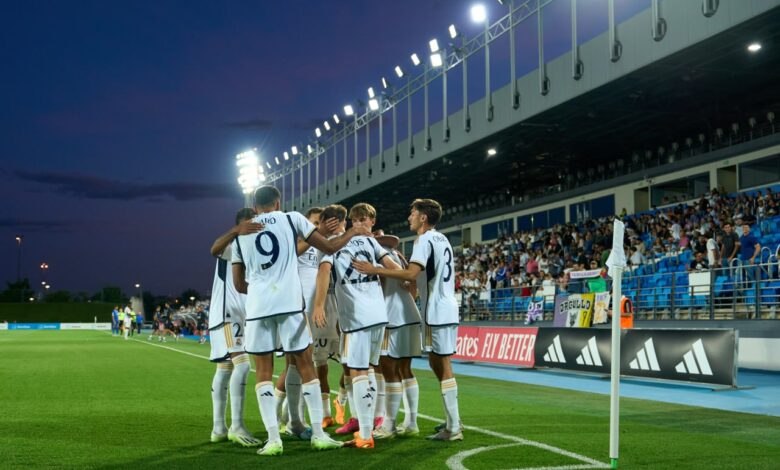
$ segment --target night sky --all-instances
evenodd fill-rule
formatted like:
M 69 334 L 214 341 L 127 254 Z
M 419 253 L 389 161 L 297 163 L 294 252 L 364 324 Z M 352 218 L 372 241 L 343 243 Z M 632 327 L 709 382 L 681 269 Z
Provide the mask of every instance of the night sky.
M 178 294 L 188 287 L 206 293 L 211 287 L 214 263 L 208 251 L 214 238 L 229 228 L 242 200 L 233 155 L 255 146 L 263 157 L 281 153 L 293 144 L 311 140 L 313 129 L 351 100 L 364 99 L 368 86 L 380 87 L 380 76 L 392 77 L 395 64 L 408 65 L 411 51 L 422 55 L 433 36 L 446 43 L 448 25 L 454 23 L 472 37 L 481 27 L 469 21 L 470 0 L 342 0 L 289 2 L 267 1 L 194 1 L 4 2 L 0 11 L 0 199 L 0 281 L 15 281 L 18 251 L 15 235 L 22 235 L 22 276 L 29 277 L 34 288 L 41 285 L 41 261 L 50 264 L 47 279 L 53 288 L 92 293 L 111 284 L 131 294 L 137 281 L 155 295 Z M 545 23 L 549 60 L 569 49 L 569 0 L 554 0 Z M 606 0 L 589 0 L 580 10 L 580 38 L 584 41 L 606 29 Z M 649 6 L 649 0 L 618 0 L 617 15 L 620 21 Z M 518 70 L 521 74 L 536 68 L 536 53 L 519 57 Z M 484 0 L 493 19 L 507 11 L 494 1 Z M 525 30 L 530 48 L 535 49 L 535 25 Z M 498 76 L 504 64 L 497 58 Z

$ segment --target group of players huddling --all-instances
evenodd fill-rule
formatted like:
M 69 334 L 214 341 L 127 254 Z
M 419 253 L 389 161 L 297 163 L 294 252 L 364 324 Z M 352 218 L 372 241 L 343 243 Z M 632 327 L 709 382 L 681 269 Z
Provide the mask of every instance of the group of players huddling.
M 456 349 L 458 306 L 454 294 L 453 250 L 446 237 L 434 229 L 443 212 L 439 203 L 430 199 L 413 200 L 408 220 L 412 231 L 418 235 L 409 264 L 396 248 L 399 238 L 372 231 L 377 215 L 373 206 L 362 202 L 349 209 L 350 228 L 346 229 L 347 209 L 339 205 L 310 209 L 306 216 L 296 212 L 281 212 L 281 193 L 272 186 L 262 186 L 254 192 L 254 209 L 239 210 L 234 227 L 215 241 L 210 252 L 218 257 L 209 316 L 211 360 L 218 364 L 212 384 L 213 417 L 212 442 L 228 440 L 249 448 L 262 444 L 243 426 L 243 405 L 251 355 L 256 366 L 256 396 L 268 438 L 257 454 L 270 456 L 283 454 L 281 432 L 309 441 L 316 451 L 343 447 L 374 448 L 374 439 L 419 435 L 416 421 L 419 389 L 411 368 L 411 359 L 427 351 L 430 365 L 440 382 L 446 420 L 429 439 L 446 442 L 464 439 L 458 410 L 457 387 L 449 359 Z M 335 404 L 335 417 L 331 415 L 327 359 L 340 360 L 344 372 Z M 285 355 L 286 367 L 275 387 L 272 381 L 274 353 Z M 323 429 L 340 423 L 337 434 L 352 434 L 352 439 L 344 442 L 332 439 Z M 224 422 L 228 391 L 231 404 L 231 424 L 229 430 Z M 397 426 L 396 419 L 402 400 L 405 405 L 405 422 Z M 347 401 L 352 417 L 345 421 L 344 406 Z M 309 415 L 310 427 L 304 425 L 304 403 Z M 413 297 L 419 293 L 422 315 Z

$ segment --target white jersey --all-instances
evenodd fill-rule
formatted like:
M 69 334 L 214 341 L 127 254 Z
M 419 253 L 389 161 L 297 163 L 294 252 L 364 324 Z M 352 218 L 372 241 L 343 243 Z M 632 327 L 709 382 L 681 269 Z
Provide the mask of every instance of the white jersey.
M 409 262 L 420 265 L 423 271 L 417 277 L 418 290 L 420 295 L 423 317 L 426 324 L 433 326 L 455 325 L 459 324 L 459 317 L 458 304 L 455 298 L 454 279 L 455 278 L 452 248 L 446 236 L 438 232 L 434 229 L 430 229 L 415 240 L 412 256 Z
M 232 246 L 236 243 L 235 241 L 217 258 L 213 283 L 211 293 L 211 300 L 209 309 L 208 324 L 208 329 L 214 329 L 219 327 L 228 322 L 238 323 L 243 324 L 245 317 L 245 295 L 238 292 L 235 288 L 232 276 L 232 268 L 230 264 Z
M 313 247 L 309 247 L 302 255 L 298 257 L 298 271 L 301 281 L 302 290 L 305 303 L 305 309 L 310 312 L 313 307 L 316 288 L 316 280 L 318 269 L 318 250 Z
M 410 292 L 402 286 L 403 281 L 390 278 L 385 278 L 383 287 L 388 318 L 388 329 L 396 328 L 407 325 L 420 324 L 421 318 L 419 310 Z M 405 269 L 407 264 L 398 254 L 394 249 L 388 253 L 395 262 Z
M 377 275 L 363 275 L 353 268 L 351 264 L 353 259 L 370 262 L 378 266 L 381 258 L 389 254 L 376 241 L 371 238 L 363 236 L 355 236 L 339 251 L 331 255 L 323 255 L 321 263 L 330 263 L 333 267 L 331 273 L 335 288 L 339 314 L 339 325 L 341 330 L 347 333 L 387 324 L 387 314 L 381 285 Z
M 264 230 L 258 233 L 239 236 L 232 258 L 234 264 L 243 264 L 245 268 L 245 277 L 248 284 L 246 307 L 247 321 L 279 315 L 301 313 L 305 310 L 300 277 L 298 273 L 296 247 L 298 235 L 307 240 L 317 228 L 299 212 L 288 212 L 274 211 L 257 215 L 252 221 L 265 225 Z

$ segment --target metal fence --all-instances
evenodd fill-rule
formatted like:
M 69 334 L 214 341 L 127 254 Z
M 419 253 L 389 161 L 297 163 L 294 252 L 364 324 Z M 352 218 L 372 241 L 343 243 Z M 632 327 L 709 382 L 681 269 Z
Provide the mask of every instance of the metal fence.
M 777 319 L 780 300 L 780 265 L 776 255 L 762 251 L 762 264 L 746 265 L 735 259 L 730 266 L 706 271 L 686 272 L 683 264 L 673 267 L 673 271 L 638 275 L 628 271 L 624 274 L 622 292 L 633 301 L 636 320 L 719 320 L 746 319 Z M 543 321 L 550 321 L 554 318 L 555 295 L 561 293 L 590 293 L 587 281 L 570 281 L 566 286 L 558 285 L 553 289 L 529 289 L 516 288 L 494 289 L 490 292 L 484 291 L 475 296 L 465 293 L 461 295 L 461 315 L 463 321 L 508 321 L 512 323 L 524 323 L 530 301 L 543 302 Z M 607 288 L 611 291 L 611 281 L 607 281 Z

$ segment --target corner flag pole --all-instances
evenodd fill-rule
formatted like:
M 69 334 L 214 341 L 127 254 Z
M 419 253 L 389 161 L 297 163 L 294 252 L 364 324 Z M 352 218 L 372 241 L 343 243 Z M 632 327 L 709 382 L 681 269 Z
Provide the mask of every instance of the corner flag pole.
M 623 248 L 624 232 L 625 228 L 623 223 L 617 217 L 614 221 L 612 249 L 607 264 L 609 268 L 609 273 L 613 281 L 612 306 L 612 330 L 611 353 L 611 380 L 610 403 L 610 453 L 611 468 L 618 469 L 619 445 L 619 397 L 620 375 L 620 346 L 621 342 L 620 309 L 622 294 L 621 286 L 623 269 L 626 265 L 626 260 Z

